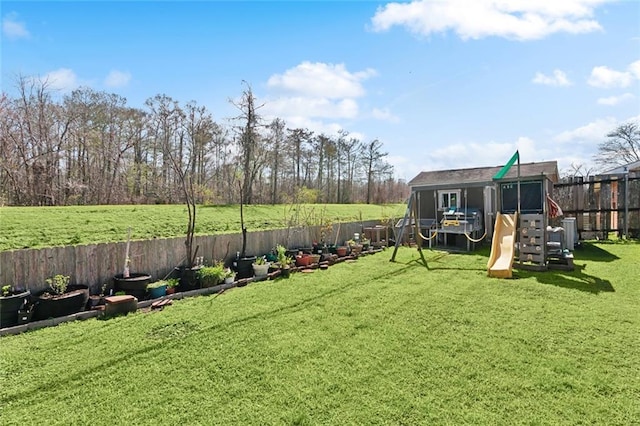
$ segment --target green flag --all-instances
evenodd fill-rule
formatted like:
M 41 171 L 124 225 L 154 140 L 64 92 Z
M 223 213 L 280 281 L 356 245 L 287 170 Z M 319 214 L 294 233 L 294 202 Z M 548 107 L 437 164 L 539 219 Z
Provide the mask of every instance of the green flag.
M 520 152 L 516 151 L 509 161 L 494 175 L 493 179 L 496 180 L 501 179 L 505 176 L 516 161 L 519 161 L 519 153 Z

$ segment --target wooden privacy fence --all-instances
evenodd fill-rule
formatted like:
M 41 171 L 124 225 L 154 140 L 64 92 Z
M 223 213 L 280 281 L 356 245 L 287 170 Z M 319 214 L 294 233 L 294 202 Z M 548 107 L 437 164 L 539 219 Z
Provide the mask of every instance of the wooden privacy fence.
M 640 174 L 632 172 L 628 176 L 618 175 L 591 176 L 587 178 L 578 177 L 568 178 L 561 182 L 554 185 L 553 196 L 562 209 L 565 217 L 575 217 L 580 238 L 587 239 L 596 237 L 603 238 L 608 238 L 609 233 L 614 232 L 621 235 L 628 230 L 629 237 L 640 237 Z
M 10 284 L 16 287 L 28 289 L 34 292 L 47 288 L 46 279 L 58 274 L 71 276 L 71 284 L 84 284 L 90 287 L 92 294 L 100 292 L 103 284 L 110 283 L 114 275 L 122 272 L 126 248 L 126 242 L 120 242 L 35 249 L 28 249 L 0 252 L 0 285 Z M 185 237 L 130 241 L 131 272 L 142 272 L 150 274 L 154 280 L 162 279 L 183 262 L 185 257 Z M 320 241 L 321 226 L 251 232 L 247 232 L 247 255 L 260 255 L 270 252 L 278 243 L 290 248 L 311 247 L 313 241 Z M 242 248 L 242 234 L 237 234 L 198 236 L 194 237 L 194 245 L 199 246 L 197 256 L 203 256 L 206 264 L 210 264 L 215 260 L 231 261 Z M 353 238 L 354 233 L 362 233 L 363 228 L 375 225 L 378 221 L 365 221 L 354 223 L 344 223 L 333 225 L 333 231 L 328 233 L 326 241 L 332 244 L 336 239 L 340 245 L 346 240 Z

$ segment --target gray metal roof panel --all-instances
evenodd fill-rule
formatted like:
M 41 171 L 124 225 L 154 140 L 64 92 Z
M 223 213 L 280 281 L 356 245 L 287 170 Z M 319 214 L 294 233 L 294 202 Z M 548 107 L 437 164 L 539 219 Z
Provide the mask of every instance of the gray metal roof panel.
M 493 183 L 493 177 L 503 166 L 495 166 L 493 167 L 486 167 L 432 171 L 424 171 L 420 173 L 409 182 L 409 187 L 435 187 L 465 184 Z M 545 161 L 547 162 L 529 163 L 524 163 L 520 164 L 520 174 L 522 178 L 544 175 L 553 182 L 557 182 L 558 176 L 557 161 Z M 503 180 L 508 180 L 517 178 L 517 167 L 515 164 L 509 171 Z

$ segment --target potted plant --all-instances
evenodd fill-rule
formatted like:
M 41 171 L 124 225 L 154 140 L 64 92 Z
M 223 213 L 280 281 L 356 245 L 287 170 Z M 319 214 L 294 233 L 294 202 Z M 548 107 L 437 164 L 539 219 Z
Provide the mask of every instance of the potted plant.
M 242 236 L 242 247 L 241 252 L 237 252 L 233 265 L 236 272 L 236 278 L 239 279 L 250 278 L 253 274 L 253 265 L 257 258 L 256 256 L 249 256 L 246 254 L 247 236 L 247 229 L 244 222 L 244 191 L 246 191 L 239 180 L 240 190 L 240 217 Z
M 181 188 L 188 215 L 185 244 L 185 252 L 184 263 L 174 268 L 179 278 L 180 284 L 180 288 L 185 291 L 195 289 L 200 287 L 198 280 L 198 270 L 203 267 L 203 258 L 197 256 L 199 247 L 194 240 L 197 213 L 196 204 L 197 197 L 196 178 L 195 174 L 196 168 L 194 164 L 195 156 L 190 156 L 189 161 L 184 162 L 182 157 L 176 155 L 172 150 L 168 150 L 167 153 L 169 161 L 174 171 Z
M 179 279 L 177 278 L 170 278 L 166 279 L 166 281 L 167 285 L 166 294 L 174 294 L 176 291 L 179 284 Z
M 29 303 L 30 290 L 25 290 L 23 291 L 14 289 L 11 285 L 5 285 L 0 288 L 0 328 L 11 327 L 17 325 L 19 322 L 19 310 Z
M 301 267 L 305 267 L 310 265 L 312 259 L 310 254 L 303 253 L 301 250 L 297 256 L 296 255 L 295 262 L 296 266 Z
M 131 261 L 130 256 L 130 247 L 131 227 L 128 231 L 123 272 L 114 276 L 113 280 L 114 284 L 114 288 L 116 292 L 122 291 L 139 299 L 143 299 L 146 295 L 147 290 L 147 286 L 151 281 L 151 275 L 144 273 L 134 273 L 130 272 Z
M 168 283 L 164 280 L 160 280 L 155 282 L 147 284 L 147 289 L 149 293 L 149 297 L 152 299 L 160 298 L 166 295 Z
M 257 258 L 253 264 L 253 268 L 254 274 L 257 278 L 262 278 L 267 276 L 270 265 L 270 261 L 269 263 L 264 256 L 262 256 Z
M 89 296 L 89 291 L 87 286 L 77 285 L 71 285 L 69 276 L 58 274 L 46 280 L 49 287 L 45 290 L 36 296 L 35 306 L 33 316 L 33 320 L 41 320 L 53 317 L 69 315 L 83 310 L 87 303 Z
M 355 241 L 355 240 L 352 239 L 347 241 L 347 245 L 348 245 L 352 254 L 357 255 L 361 253 L 362 249 L 363 246 Z
M 231 284 L 233 283 L 235 278 L 235 274 L 231 268 L 225 268 L 224 271 L 224 283 L 227 284 Z
M 95 309 L 97 306 L 104 305 L 106 301 L 105 302 L 105 297 L 108 293 L 107 289 L 109 288 L 109 284 L 110 283 L 106 282 L 102 285 L 100 294 L 94 295 L 90 295 L 89 298 L 89 303 L 87 307 L 87 309 Z
M 293 258 L 287 255 L 287 249 L 281 245 L 277 245 L 276 248 L 277 263 L 281 271 L 281 275 L 285 278 L 289 278 L 290 274 L 290 269 L 294 262 Z
M 199 269 L 197 273 L 201 287 L 205 288 L 210 287 L 217 285 L 223 281 L 225 277 L 224 267 L 222 263 L 217 263 L 212 266 L 205 266 Z

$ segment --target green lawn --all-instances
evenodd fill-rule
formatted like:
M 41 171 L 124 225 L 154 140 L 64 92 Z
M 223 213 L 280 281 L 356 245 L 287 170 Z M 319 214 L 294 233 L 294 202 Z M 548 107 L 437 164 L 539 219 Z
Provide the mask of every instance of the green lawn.
M 231 425 L 298 424 L 452 424 L 589 424 L 628 425 L 640 420 L 640 252 L 640 243 L 616 244 L 589 244 L 577 251 L 575 272 L 515 272 L 517 279 L 503 280 L 486 278 L 487 248 L 465 255 L 425 250 L 430 270 L 419 264 L 416 249 L 400 248 L 396 263 L 390 263 L 391 250 L 310 274 L 296 273 L 291 279 L 257 283 L 221 294 L 178 301 L 161 312 L 139 313 L 108 320 L 91 320 L 0 338 L 0 414 L 1 424 L 227 424 Z
M 183 236 L 186 231 L 188 214 L 185 205 L 119 205 L 115 206 L 21 207 L 0 207 L 0 251 L 25 248 L 37 248 L 66 245 L 123 241 L 127 239 L 127 228 L 132 227 L 132 239 L 165 238 Z M 253 205 L 244 207 L 245 226 L 251 231 L 286 227 L 287 222 L 303 226 L 342 222 L 352 222 L 360 220 L 377 220 L 390 217 L 394 218 L 403 217 L 406 208 L 405 204 L 377 205 L 355 204 L 304 204 L 300 205 Z M 223 206 L 201 206 L 197 208 L 196 234 L 236 233 L 241 231 L 239 205 Z

